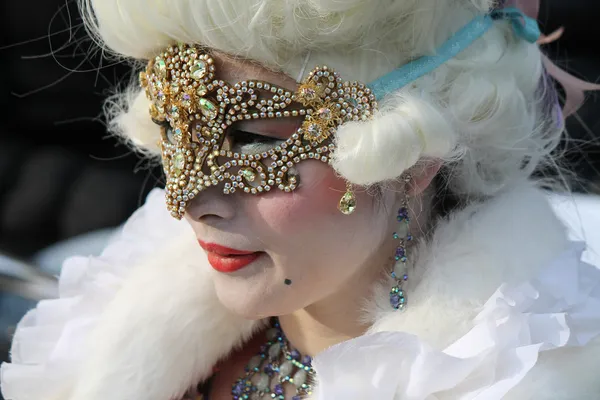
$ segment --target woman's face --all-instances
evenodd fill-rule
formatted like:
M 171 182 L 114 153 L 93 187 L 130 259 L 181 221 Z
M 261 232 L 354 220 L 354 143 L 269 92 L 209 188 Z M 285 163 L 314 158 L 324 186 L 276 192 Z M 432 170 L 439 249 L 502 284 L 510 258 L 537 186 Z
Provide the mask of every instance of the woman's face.
M 352 215 L 344 215 L 337 209 L 338 203 L 345 191 L 345 182 L 336 176 L 332 168 L 326 164 L 315 160 L 306 160 L 295 167 L 301 183 L 292 193 L 276 190 L 258 196 L 237 192 L 231 195 L 224 195 L 220 187 L 206 189 L 190 203 L 185 216 L 192 226 L 200 243 L 206 249 L 213 271 L 217 294 L 221 302 L 234 312 L 250 319 L 287 314 L 333 296 L 352 282 L 361 281 L 363 277 L 380 273 L 393 251 L 393 243 L 389 240 L 393 225 L 391 214 L 395 196 L 379 199 L 365 193 L 356 193 L 358 207 Z M 239 149 L 276 146 L 277 140 L 286 139 L 295 132 L 300 122 L 291 118 L 274 120 L 253 120 L 232 128 L 228 140 Z M 250 64 L 215 55 L 221 79 L 232 83 L 249 79 L 260 79 L 292 90 L 296 90 L 296 83 L 290 78 Z M 387 250 L 378 252 L 382 247 Z

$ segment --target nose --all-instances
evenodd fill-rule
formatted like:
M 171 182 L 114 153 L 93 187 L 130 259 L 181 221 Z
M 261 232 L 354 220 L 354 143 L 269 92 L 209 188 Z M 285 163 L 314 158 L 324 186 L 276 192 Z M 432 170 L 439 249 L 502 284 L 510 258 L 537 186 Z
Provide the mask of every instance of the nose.
M 216 225 L 227 220 L 232 220 L 235 216 L 237 207 L 235 206 L 237 194 L 232 194 L 228 195 L 224 194 L 221 187 L 211 187 L 200 192 L 189 204 L 186 210 L 187 217 L 195 221 L 210 225 Z

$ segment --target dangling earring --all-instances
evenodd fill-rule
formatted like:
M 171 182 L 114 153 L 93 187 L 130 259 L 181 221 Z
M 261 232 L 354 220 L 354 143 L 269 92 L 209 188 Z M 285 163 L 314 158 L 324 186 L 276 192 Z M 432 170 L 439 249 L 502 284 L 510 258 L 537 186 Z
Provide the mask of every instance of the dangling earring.
M 409 227 L 410 219 L 408 213 L 408 198 L 407 191 L 405 188 L 405 195 L 401 206 L 396 217 L 397 221 L 400 225 L 399 230 L 393 233 L 393 238 L 399 241 L 394 257 L 395 261 L 391 274 L 392 278 L 396 281 L 390 292 L 390 304 L 394 310 L 403 310 L 406 306 L 406 297 L 403 289 L 404 283 L 408 280 L 407 267 L 407 261 L 408 261 L 406 249 L 407 243 L 413 239 L 409 232 Z M 404 179 L 406 184 L 412 179 L 407 174 Z
M 339 201 L 338 208 L 343 214 L 348 215 L 352 214 L 355 211 L 357 204 L 356 198 L 353 191 L 351 182 L 346 182 L 346 192 Z

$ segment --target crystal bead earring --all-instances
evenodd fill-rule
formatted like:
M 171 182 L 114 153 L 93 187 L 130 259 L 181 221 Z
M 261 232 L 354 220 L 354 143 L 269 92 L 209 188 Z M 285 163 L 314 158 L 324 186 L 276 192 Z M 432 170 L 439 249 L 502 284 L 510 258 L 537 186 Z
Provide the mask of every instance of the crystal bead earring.
M 338 208 L 343 214 L 348 215 L 352 214 L 355 211 L 357 204 L 356 198 L 353 191 L 351 182 L 346 182 L 346 192 L 339 201 Z
M 413 239 L 409 232 L 409 226 L 410 220 L 408 210 L 408 196 L 405 189 L 405 195 L 401 207 L 398 211 L 396 218 L 400 225 L 397 231 L 393 233 L 393 238 L 399 241 L 396 249 L 394 258 L 395 262 L 391 274 L 392 278 L 396 281 L 390 292 L 390 304 L 394 310 L 403 310 L 406 306 L 406 298 L 403 287 L 405 282 L 408 280 L 407 267 L 408 258 L 406 248 L 408 242 Z M 406 184 L 412 179 L 407 175 L 404 179 Z

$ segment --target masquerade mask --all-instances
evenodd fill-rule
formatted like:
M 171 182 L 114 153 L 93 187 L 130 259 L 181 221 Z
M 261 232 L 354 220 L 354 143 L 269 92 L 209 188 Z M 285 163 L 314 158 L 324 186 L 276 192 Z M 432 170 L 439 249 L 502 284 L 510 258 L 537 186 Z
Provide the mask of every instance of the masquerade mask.
M 162 126 L 160 145 L 166 179 L 166 204 L 173 216 L 180 219 L 190 201 L 206 188 L 223 184 L 223 193 L 241 192 L 255 195 L 275 190 L 290 192 L 297 188 L 300 179 L 294 172 L 294 165 L 309 159 L 317 160 L 327 163 L 335 147 L 332 143 L 332 137 L 340 125 L 349 121 L 358 121 L 370 119 L 377 106 L 376 100 L 400 89 L 407 84 L 432 71 L 464 50 L 491 28 L 495 20 L 507 20 L 511 22 L 515 36 L 533 43 L 539 38 L 540 32 L 536 21 L 526 16 L 516 8 L 504 8 L 485 15 L 477 16 L 440 47 L 435 55 L 421 57 L 391 72 L 367 86 L 361 83 L 343 81 L 337 73 L 325 66 L 315 68 L 299 86 L 296 93 L 266 82 L 253 80 L 231 83 L 220 80 L 213 59 L 198 46 L 186 44 L 171 47 L 148 63 L 146 71 L 140 74 L 140 82 L 151 102 L 150 113 L 153 120 Z M 234 151 L 227 139 L 228 131 L 235 122 L 262 119 L 275 119 L 297 117 L 302 120 L 299 129 L 284 142 L 265 151 L 248 154 Z
M 292 170 L 296 164 L 311 159 L 327 163 L 334 146 L 331 139 L 338 126 L 347 121 L 367 120 L 376 106 L 375 96 L 363 84 L 343 81 L 337 73 L 325 66 L 314 69 L 300 85 L 296 93 L 263 81 L 251 80 L 231 83 L 220 80 L 213 59 L 198 47 L 190 45 L 172 46 L 149 63 L 146 71 L 141 73 L 141 84 L 151 102 L 151 118 L 163 127 L 160 143 L 164 170 L 167 178 L 166 189 L 167 206 L 175 218 L 182 218 L 188 202 L 206 188 L 224 183 L 223 194 L 241 192 L 255 195 L 276 189 L 291 193 L 298 186 L 299 178 Z M 227 140 L 227 132 L 233 123 L 239 121 L 296 117 L 303 119 L 298 130 L 280 145 L 253 155 L 233 151 Z

